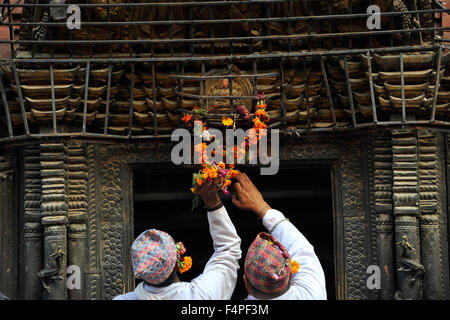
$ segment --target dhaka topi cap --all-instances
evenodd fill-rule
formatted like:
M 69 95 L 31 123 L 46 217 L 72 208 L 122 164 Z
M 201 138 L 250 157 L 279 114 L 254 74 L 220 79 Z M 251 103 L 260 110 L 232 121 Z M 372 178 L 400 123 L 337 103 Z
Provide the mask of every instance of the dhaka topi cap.
M 136 278 L 141 279 L 152 285 L 158 285 L 168 279 L 172 272 L 176 264 L 177 258 L 177 249 L 173 238 L 165 232 L 154 229 L 150 229 L 139 235 L 131 246 L 131 256 L 133 271 Z
M 244 268 L 246 279 L 254 288 L 263 293 L 272 294 L 283 293 L 288 287 L 291 275 L 291 263 L 289 254 L 285 248 L 278 240 L 268 233 L 260 232 L 249 248 L 246 256 Z

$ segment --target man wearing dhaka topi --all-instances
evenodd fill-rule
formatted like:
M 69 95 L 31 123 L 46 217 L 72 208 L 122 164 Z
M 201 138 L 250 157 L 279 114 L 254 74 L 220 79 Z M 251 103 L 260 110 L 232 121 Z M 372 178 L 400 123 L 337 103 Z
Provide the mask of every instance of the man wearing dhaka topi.
M 327 300 L 324 273 L 313 247 L 294 225 L 279 211 L 271 208 L 264 200 L 261 194 L 244 172 L 235 177 L 237 181 L 234 185 L 237 195 L 233 197 L 233 202 L 239 209 L 254 212 L 268 231 L 259 233 L 249 248 L 246 257 L 244 267 L 244 280 L 248 293 L 248 300 L 262 299 L 295 300 Z
M 203 273 L 190 282 L 184 282 L 180 281 L 178 274 L 189 270 L 192 263 L 191 257 L 185 256 L 186 249 L 181 242 L 176 243 L 171 236 L 162 231 L 151 229 L 144 232 L 136 238 L 131 248 L 131 255 L 132 265 L 135 277 L 144 280 L 131 292 L 117 296 L 112 300 L 230 300 L 237 281 L 238 262 L 242 253 L 240 247 L 241 241 L 217 193 L 223 184 L 225 177 L 220 177 L 212 181 L 206 182 L 195 191 L 202 199 L 207 209 L 210 233 L 213 240 L 214 252 L 205 267 Z

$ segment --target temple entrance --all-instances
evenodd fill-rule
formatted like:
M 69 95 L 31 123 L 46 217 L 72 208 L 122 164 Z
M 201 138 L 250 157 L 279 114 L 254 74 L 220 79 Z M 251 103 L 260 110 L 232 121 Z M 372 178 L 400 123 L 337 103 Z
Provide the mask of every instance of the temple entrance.
M 164 230 L 174 237 L 175 241 L 182 241 L 193 260 L 193 268 L 182 276 L 182 281 L 189 281 L 201 273 L 213 250 L 204 208 L 190 212 L 192 195 L 189 190 L 191 175 L 196 169 L 170 165 L 153 165 L 139 166 L 135 168 L 133 177 L 134 205 L 134 237 L 149 228 Z M 325 272 L 328 299 L 336 299 L 335 280 L 334 228 L 331 171 L 329 166 L 317 164 L 304 164 L 287 162 L 281 164 L 278 174 L 273 176 L 261 176 L 258 168 L 246 168 L 245 171 L 262 193 L 267 202 L 273 207 L 283 212 L 313 245 Z M 240 300 L 246 298 L 246 291 L 242 278 L 244 261 L 247 249 L 258 233 L 266 230 L 252 213 L 241 211 L 234 207 L 230 199 L 225 199 L 224 203 L 242 241 L 242 256 L 237 284 L 232 299 Z

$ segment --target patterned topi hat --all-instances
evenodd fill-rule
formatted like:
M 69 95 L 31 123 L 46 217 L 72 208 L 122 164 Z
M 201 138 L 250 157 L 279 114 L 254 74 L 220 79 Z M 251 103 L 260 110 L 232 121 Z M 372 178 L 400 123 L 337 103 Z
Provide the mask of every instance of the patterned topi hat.
M 136 278 L 146 281 L 147 283 L 155 285 L 160 284 L 166 280 L 171 274 L 177 262 L 177 249 L 173 238 L 165 232 L 154 229 L 150 229 L 138 236 L 131 247 L 131 256 L 133 271 Z
M 284 246 L 280 243 L 274 237 L 267 233 L 260 232 L 249 248 L 246 256 L 244 268 L 246 278 L 252 286 L 262 293 L 271 294 L 283 293 L 288 287 L 291 275 L 291 261 L 288 253 Z

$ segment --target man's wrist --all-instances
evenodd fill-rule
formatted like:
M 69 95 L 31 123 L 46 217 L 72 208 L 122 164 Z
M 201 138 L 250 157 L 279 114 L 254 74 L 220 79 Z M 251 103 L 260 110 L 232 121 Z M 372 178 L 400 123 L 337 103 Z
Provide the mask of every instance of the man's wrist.
M 255 212 L 258 217 L 258 218 L 262 220 L 266 212 L 272 208 L 265 202 L 259 206 L 258 209 L 255 210 Z
M 211 205 L 205 205 L 205 209 L 207 209 L 207 211 L 214 211 L 222 207 L 223 205 L 222 201 L 220 199 L 219 201 Z

